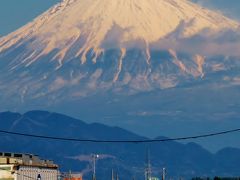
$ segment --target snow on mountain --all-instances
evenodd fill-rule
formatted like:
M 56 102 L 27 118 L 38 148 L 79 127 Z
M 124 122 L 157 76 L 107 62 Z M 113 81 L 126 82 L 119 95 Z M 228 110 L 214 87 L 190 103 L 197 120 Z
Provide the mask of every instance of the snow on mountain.
M 80 57 L 83 64 L 86 60 L 86 55 L 89 50 L 93 49 L 96 57 L 103 51 L 102 47 L 105 42 L 106 38 L 112 34 L 113 38 L 108 41 L 112 41 L 115 37 L 114 46 L 121 47 L 127 47 L 126 43 L 141 40 L 145 43 L 144 47 L 148 48 L 148 45 L 155 42 L 176 30 L 180 24 L 183 24 L 181 35 L 183 37 L 189 37 L 198 33 L 207 28 L 211 30 L 218 31 L 224 28 L 235 28 L 239 25 L 232 20 L 228 19 L 221 15 L 208 10 L 194 4 L 186 0 L 147 0 L 117 0 L 113 1 L 105 0 L 65 0 L 49 10 L 33 22 L 6 37 L 1 40 L 0 47 L 0 52 L 16 44 L 25 42 L 30 39 L 34 39 L 28 47 L 32 52 L 31 57 L 27 56 L 23 61 L 28 65 L 41 57 L 51 52 L 55 49 L 60 49 L 53 59 L 59 60 L 59 67 L 63 63 L 62 61 L 70 49 L 74 47 L 75 51 L 72 55 L 76 57 Z M 113 32 L 115 26 L 118 27 L 119 32 Z
M 193 79 L 205 77 L 206 72 L 220 64 L 218 60 L 207 64 L 208 57 L 200 53 L 190 54 L 179 52 L 173 48 L 162 49 L 157 44 L 168 37 L 177 36 L 178 39 L 189 39 L 200 34 L 209 36 L 229 30 L 233 31 L 237 30 L 239 24 L 218 13 L 203 8 L 187 0 L 116 0 L 112 1 L 106 0 L 64 0 L 56 5 L 30 23 L 16 31 L 0 39 L 0 93 L 6 95 L 2 97 L 2 102 L 10 97 L 22 103 L 30 99 L 38 100 L 47 97 L 54 101 L 60 101 L 64 99 L 80 97 L 99 91 L 111 90 L 116 93 L 123 92 L 130 94 L 174 87 L 183 82 L 187 82 Z

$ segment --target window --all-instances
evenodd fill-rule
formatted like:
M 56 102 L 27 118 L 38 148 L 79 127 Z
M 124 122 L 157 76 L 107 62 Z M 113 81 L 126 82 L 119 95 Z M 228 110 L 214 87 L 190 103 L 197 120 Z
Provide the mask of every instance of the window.
M 9 157 L 11 157 L 12 154 L 10 153 L 4 153 L 4 156 Z
M 6 166 L 6 167 L 2 166 L 1 169 L 2 170 L 4 170 L 11 171 L 11 167 L 10 166 Z
M 23 156 L 22 154 L 14 154 L 14 157 L 19 157 L 19 158 Z

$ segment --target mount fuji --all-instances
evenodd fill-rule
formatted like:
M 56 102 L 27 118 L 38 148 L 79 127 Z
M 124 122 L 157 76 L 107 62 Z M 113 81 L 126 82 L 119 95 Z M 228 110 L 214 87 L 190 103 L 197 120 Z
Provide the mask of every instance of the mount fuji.
M 18 30 L 0 39 L 0 111 L 7 110 L 24 111 L 34 109 L 43 109 L 56 111 L 77 116 L 89 121 L 98 120 L 105 123 L 119 125 L 147 135 L 159 135 L 159 131 L 169 132 L 169 128 L 178 128 L 177 132 L 171 132 L 170 135 L 176 135 L 184 130 L 191 132 L 206 130 L 206 123 L 210 129 L 215 128 L 232 127 L 239 114 L 237 110 L 240 106 L 237 99 L 239 95 L 240 75 L 239 70 L 240 66 L 238 49 L 240 45 L 239 23 L 226 17 L 219 13 L 206 9 L 187 0 L 64 0 Z M 185 128 L 179 126 L 183 120 L 187 121 Z M 150 131 L 141 129 L 149 125 Z

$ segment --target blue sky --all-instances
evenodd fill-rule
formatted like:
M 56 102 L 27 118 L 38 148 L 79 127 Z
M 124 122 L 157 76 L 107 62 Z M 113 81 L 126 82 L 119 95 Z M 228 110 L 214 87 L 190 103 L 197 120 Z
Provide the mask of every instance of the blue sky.
M 43 12 L 57 2 L 59 2 L 59 0 L 0 0 L 0 36 L 2 36 L 15 30 L 30 21 L 35 17 Z
M 223 13 L 230 17 L 234 18 L 238 20 L 240 20 L 240 0 L 193 0 L 191 1 L 196 2 L 202 5 L 210 8 L 213 9 L 221 10 Z
M 6 35 L 7 34 L 13 31 L 22 26 L 33 19 L 35 17 L 43 12 L 56 3 L 60 1 L 61 0 L 0 0 L 0 36 Z M 210 8 L 220 10 L 222 11 L 229 16 L 240 20 L 240 0 L 192 0 Z

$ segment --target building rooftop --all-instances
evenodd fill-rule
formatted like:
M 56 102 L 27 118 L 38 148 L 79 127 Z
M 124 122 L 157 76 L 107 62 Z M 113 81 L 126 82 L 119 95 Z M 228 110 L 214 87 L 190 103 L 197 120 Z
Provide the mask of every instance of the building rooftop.
M 17 165 L 34 166 L 43 167 L 54 168 L 58 168 L 58 165 L 54 164 L 54 162 L 50 160 L 45 160 L 41 159 L 36 155 L 30 154 L 16 153 L 4 152 L 0 152 L 0 165 L 12 164 Z

